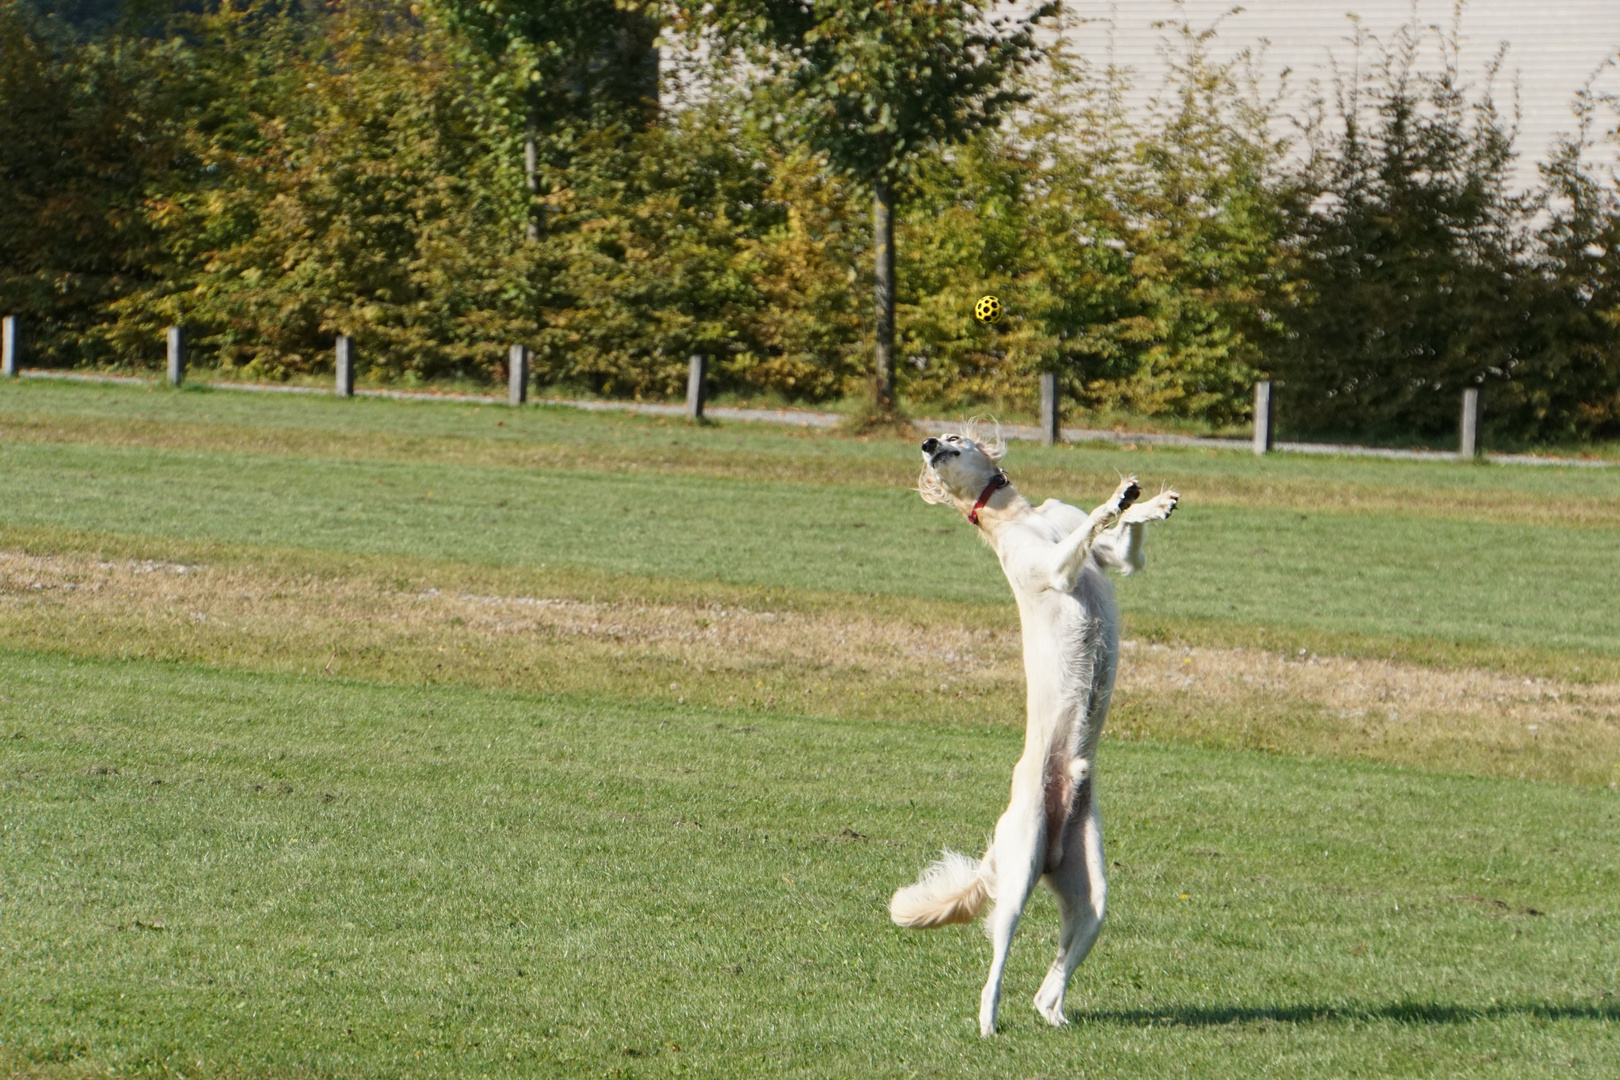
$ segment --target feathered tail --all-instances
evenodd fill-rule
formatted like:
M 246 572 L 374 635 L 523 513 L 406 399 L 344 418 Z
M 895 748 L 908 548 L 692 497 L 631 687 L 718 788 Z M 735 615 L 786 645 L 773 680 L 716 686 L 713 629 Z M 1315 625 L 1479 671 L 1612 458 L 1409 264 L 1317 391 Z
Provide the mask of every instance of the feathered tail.
M 889 907 L 892 921 L 904 928 L 925 929 L 972 921 L 991 898 L 991 872 L 988 852 L 984 861 L 945 849 L 941 858 L 926 868 L 916 884 L 898 890 L 892 898 Z

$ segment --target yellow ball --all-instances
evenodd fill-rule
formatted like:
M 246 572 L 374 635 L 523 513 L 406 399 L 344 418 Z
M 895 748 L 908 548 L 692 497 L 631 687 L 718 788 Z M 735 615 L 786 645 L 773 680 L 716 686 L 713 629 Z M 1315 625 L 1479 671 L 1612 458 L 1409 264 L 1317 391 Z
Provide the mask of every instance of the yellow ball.
M 999 322 L 1003 314 L 1003 305 L 998 298 L 992 295 L 987 295 L 980 298 L 976 303 L 974 309 L 974 317 L 979 323 L 992 324 Z

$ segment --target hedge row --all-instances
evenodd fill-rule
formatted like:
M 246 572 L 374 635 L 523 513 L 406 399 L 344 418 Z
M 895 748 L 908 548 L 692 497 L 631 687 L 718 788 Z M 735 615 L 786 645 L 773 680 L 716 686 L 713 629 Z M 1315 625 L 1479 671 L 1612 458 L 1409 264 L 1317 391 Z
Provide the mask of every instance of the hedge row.
M 689 70 L 703 93 L 653 104 L 642 71 L 659 12 L 570 0 L 569 12 L 596 11 L 594 51 L 537 94 L 533 45 L 492 41 L 432 4 L 334 3 L 317 11 L 261 0 L 153 14 L 88 31 L 0 0 L 0 307 L 27 320 L 36 362 L 76 368 L 155 365 L 162 326 L 187 322 L 198 355 L 230 371 L 267 379 L 330 369 L 334 336 L 356 335 L 374 377 L 401 382 L 502 376 L 508 342 L 530 342 L 541 381 L 611 395 L 676 395 L 691 351 L 709 352 L 720 388 L 814 402 L 861 392 L 870 373 L 869 196 L 750 116 L 759 88 Z M 1149 115 L 1121 107 L 1121 79 L 1055 47 L 1016 120 L 958 147 L 929 149 L 901 199 L 899 391 L 912 401 L 968 407 L 1030 400 L 1037 370 L 1056 370 L 1081 407 L 1229 424 L 1245 419 L 1252 380 L 1274 377 L 1290 424 L 1311 430 L 1419 436 L 1451 429 L 1460 388 L 1482 386 L 1496 432 L 1523 440 L 1614 437 L 1620 427 L 1620 202 L 1612 170 L 1612 101 L 1582 97 L 1576 134 L 1550 150 L 1537 192 L 1512 190 L 1513 135 L 1483 87 L 1466 85 L 1448 36 L 1439 73 L 1417 70 L 1414 27 L 1365 69 L 1349 114 L 1325 109 L 1291 142 L 1243 62 L 1213 62 L 1210 35 L 1185 26 L 1171 30 L 1172 67 Z M 1011 314 L 995 329 L 972 322 L 973 299 L 996 292 Z

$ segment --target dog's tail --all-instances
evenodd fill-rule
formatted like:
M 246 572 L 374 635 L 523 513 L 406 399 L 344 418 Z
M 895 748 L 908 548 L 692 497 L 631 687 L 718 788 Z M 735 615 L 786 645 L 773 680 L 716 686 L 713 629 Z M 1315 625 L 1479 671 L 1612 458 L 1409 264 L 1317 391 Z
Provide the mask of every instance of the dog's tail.
M 942 852 L 942 858 L 928 866 L 915 884 L 898 890 L 892 898 L 889 907 L 892 920 L 899 926 L 914 929 L 925 929 L 972 921 L 991 898 L 991 870 L 989 852 L 983 861 L 947 849 Z

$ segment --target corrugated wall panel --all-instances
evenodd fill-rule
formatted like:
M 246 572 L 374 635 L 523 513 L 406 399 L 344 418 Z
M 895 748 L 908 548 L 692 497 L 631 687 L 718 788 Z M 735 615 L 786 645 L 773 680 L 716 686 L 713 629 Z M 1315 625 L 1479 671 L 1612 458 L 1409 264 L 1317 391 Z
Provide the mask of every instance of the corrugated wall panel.
M 1073 30 L 1069 38 L 1093 63 L 1113 60 L 1138 72 L 1138 88 L 1130 100 L 1139 106 L 1163 74 L 1159 50 L 1167 32 L 1152 24 L 1184 15 L 1196 29 L 1220 21 L 1213 53 L 1223 57 L 1265 42 L 1263 68 L 1273 89 L 1283 69 L 1291 69 L 1295 109 L 1313 80 L 1326 90 L 1332 82 L 1332 60 L 1348 72 L 1355 62 L 1353 11 L 1367 34 L 1387 40 L 1414 16 L 1412 0 L 1366 0 L 1350 5 L 1341 0 L 1246 0 L 1241 13 L 1221 18 L 1235 5 L 1225 0 L 1188 0 L 1179 6 L 1167 0 L 1066 0 L 1071 14 L 1092 21 Z M 1511 117 L 1516 80 L 1520 118 L 1521 183 L 1535 180 L 1534 162 L 1544 156 L 1556 133 L 1574 128 L 1569 106 L 1574 94 L 1620 47 L 1620 0 L 1475 0 L 1463 10 L 1461 25 L 1463 75 L 1481 86 L 1485 67 L 1503 41 L 1509 46 L 1495 94 L 1499 109 Z M 1415 7 L 1418 22 L 1450 29 L 1454 8 L 1450 0 L 1418 0 Z M 1598 85 L 1620 92 L 1620 71 L 1609 68 Z M 1424 60 L 1432 67 L 1438 55 L 1430 49 Z

